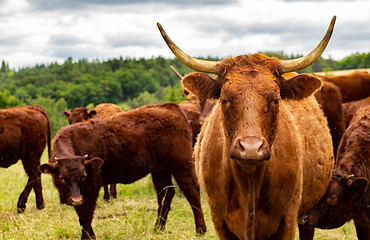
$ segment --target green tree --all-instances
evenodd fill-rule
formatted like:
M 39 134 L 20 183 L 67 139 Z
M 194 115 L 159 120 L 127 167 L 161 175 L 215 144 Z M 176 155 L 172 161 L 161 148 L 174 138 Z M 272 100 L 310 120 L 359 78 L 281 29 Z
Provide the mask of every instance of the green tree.
M 18 99 L 14 96 L 13 96 L 8 92 L 10 91 L 3 91 L 5 92 L 0 92 L 0 108 L 8 108 L 18 106 L 20 106 L 24 104 Z

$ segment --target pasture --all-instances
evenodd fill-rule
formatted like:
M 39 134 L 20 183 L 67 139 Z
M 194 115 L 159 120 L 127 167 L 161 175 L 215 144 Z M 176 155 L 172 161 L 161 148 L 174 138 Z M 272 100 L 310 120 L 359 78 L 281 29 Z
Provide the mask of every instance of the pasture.
M 189 204 L 176 186 L 176 194 L 172 202 L 171 208 L 165 230 L 161 232 L 153 232 L 157 213 L 157 202 L 150 175 L 132 184 L 128 185 L 117 184 L 117 198 L 107 203 L 103 199 L 103 192 L 101 188 L 92 224 L 98 239 L 172 239 L 197 239 L 201 240 L 218 239 L 212 224 L 209 208 L 202 193 L 202 205 L 208 230 L 204 236 L 196 236 L 193 215 Z M 42 175 L 43 190 L 45 201 L 45 207 L 42 211 L 36 209 L 34 192 L 32 191 L 28 200 L 26 211 L 22 214 L 17 213 L 16 204 L 19 194 L 23 189 L 27 179 L 22 164 L 19 162 L 7 169 L 0 168 L 0 239 L 6 240 L 11 239 L 79 239 L 81 232 L 77 215 L 72 207 L 59 204 L 59 197 L 56 189 L 52 183 L 50 175 Z M 353 223 L 348 223 L 340 228 L 332 230 L 325 230 L 315 229 L 315 239 L 330 239 L 335 240 L 346 239 L 357 239 Z M 43 154 L 42 163 L 47 163 L 47 155 Z

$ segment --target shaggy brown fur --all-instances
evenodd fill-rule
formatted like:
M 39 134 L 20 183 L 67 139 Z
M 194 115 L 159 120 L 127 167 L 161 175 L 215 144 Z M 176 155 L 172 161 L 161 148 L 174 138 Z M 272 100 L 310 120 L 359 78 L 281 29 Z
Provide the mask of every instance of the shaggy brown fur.
M 28 181 L 26 186 L 19 198 L 17 206 L 18 208 L 18 212 L 23 212 L 26 208 L 27 199 L 31 190 L 34 189 L 36 197 L 36 204 L 38 209 L 42 209 L 44 206 L 41 181 L 41 174 L 37 168 L 40 164 L 40 159 L 46 145 L 47 143 L 49 156 L 51 151 L 50 142 L 51 137 L 49 119 L 45 110 L 39 106 L 24 106 L 0 110 L 0 167 L 6 168 L 16 163 L 20 158 L 28 177 Z
M 343 134 L 345 130 L 345 126 L 344 117 L 342 106 L 343 103 L 339 87 L 332 83 L 324 81 L 322 88 L 318 91 L 314 95 L 325 115 L 328 121 L 328 124 L 332 138 L 334 154 L 334 157 L 336 157 L 336 153 L 341 140 Z
M 344 134 L 338 150 L 337 160 L 332 179 L 325 194 L 318 204 L 307 213 L 303 220 L 307 226 L 329 229 L 340 227 L 348 221 L 353 220 L 355 224 L 358 239 L 362 240 L 366 240 L 370 239 L 370 214 L 369 210 L 370 200 L 370 189 L 368 186 L 370 175 L 370 104 L 358 110 L 354 116 Z M 300 239 L 313 239 L 313 231 L 311 234 Z
M 164 229 L 171 202 L 175 192 L 171 178 L 173 176 L 192 207 L 197 233 L 204 233 L 206 229 L 200 201 L 199 185 L 195 175 L 194 164 L 192 157 L 192 136 L 184 113 L 177 104 L 168 103 L 160 105 L 146 106 L 116 114 L 103 120 L 91 120 L 70 125 L 59 130 L 54 140 L 54 147 L 51 162 L 40 166 L 40 170 L 45 173 L 52 173 L 55 185 L 59 191 L 61 202 L 75 206 L 82 229 L 82 239 L 88 239 L 95 236 L 91 226 L 95 206 L 100 187 L 104 184 L 121 183 L 128 184 L 140 179 L 151 173 L 158 200 L 158 216 L 155 229 Z M 84 157 L 87 153 L 88 157 Z
M 344 119 L 345 127 L 347 128 L 353 116 L 360 108 L 370 105 L 370 96 L 367 98 L 355 101 L 348 102 L 343 104 L 342 107 L 343 107 Z
M 223 69 L 222 73 L 214 79 L 203 73 L 190 74 L 182 80 L 183 85 L 196 96 L 220 100 L 219 101 L 204 124 L 195 146 L 196 172 L 209 204 L 215 228 L 220 239 L 293 239 L 297 225 L 297 217 L 312 207 L 323 195 L 329 182 L 334 161 L 331 139 L 326 119 L 312 95 L 321 85 L 321 80 L 311 75 L 301 75 L 285 80 L 277 71 L 280 61 L 261 54 L 254 54 L 225 59 L 219 65 Z
M 367 72 L 355 71 L 349 74 L 336 76 L 317 76 L 322 79 L 333 83 L 337 85 L 341 90 L 342 97 L 344 103 L 346 102 L 358 100 L 366 98 L 370 96 L 370 74 Z

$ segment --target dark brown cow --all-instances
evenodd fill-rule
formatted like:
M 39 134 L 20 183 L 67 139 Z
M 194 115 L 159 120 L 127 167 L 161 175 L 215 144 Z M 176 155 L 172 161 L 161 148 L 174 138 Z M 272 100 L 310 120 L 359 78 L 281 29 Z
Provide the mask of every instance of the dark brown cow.
M 322 109 L 328 121 L 328 124 L 332 138 L 333 144 L 334 156 L 336 156 L 336 152 L 341 140 L 341 138 L 345 130 L 345 126 L 342 105 L 343 104 L 341 95 L 339 87 L 332 83 L 324 81 L 321 89 L 314 94 L 315 97 Z
M 322 79 L 333 83 L 337 85 L 341 90 L 342 97 L 344 103 L 346 102 L 358 100 L 366 98 L 370 96 L 370 74 L 366 72 L 360 71 L 355 71 L 349 74 L 334 76 L 325 76 L 317 75 Z
M 67 118 L 68 122 L 71 124 L 79 122 L 86 121 L 92 118 L 104 118 L 109 117 L 115 114 L 123 111 L 120 107 L 114 104 L 110 103 L 101 103 L 94 107 L 94 109 L 89 112 L 88 108 L 82 107 L 72 109 L 69 111 L 65 111 L 64 113 Z M 116 184 L 111 184 L 109 190 L 107 185 L 103 186 L 104 190 L 104 194 L 103 198 L 108 201 L 111 197 L 113 198 L 117 198 L 117 195 Z
M 340 145 L 338 149 L 337 161 L 331 181 L 324 196 L 302 219 L 307 226 L 328 229 L 336 228 L 341 226 L 352 219 L 355 225 L 358 239 L 362 240 L 366 240 L 370 239 L 370 212 L 369 208 L 370 202 L 370 189 L 367 185 L 370 177 L 370 105 L 369 105 L 358 110 L 354 116 L 344 134 Z M 313 239 L 313 231 L 309 234 L 301 237 L 301 239 Z
M 220 239 L 294 239 L 298 216 L 314 206 L 323 195 L 329 182 L 334 161 L 332 144 L 327 122 L 317 102 L 312 94 L 323 85 L 320 79 L 312 75 L 301 74 L 286 80 L 282 74 L 305 68 L 314 62 L 325 49 L 333 29 L 335 18 L 333 19 L 327 33 L 319 45 L 307 56 L 297 59 L 284 61 L 261 54 L 243 55 L 214 62 L 195 59 L 180 50 L 169 38 L 158 22 L 158 26 L 165 41 L 176 56 L 189 67 L 197 71 L 203 72 L 190 74 L 183 78 L 182 84 L 197 97 L 219 100 L 204 124 L 198 137 L 194 152 L 197 175 L 210 207 L 213 224 Z M 215 73 L 215 79 L 204 73 Z
M 91 224 L 94 210 L 100 187 L 107 184 L 118 183 L 128 184 L 140 179 L 151 173 L 154 186 L 157 192 L 158 208 L 158 215 L 155 229 L 164 229 L 171 202 L 175 192 L 171 178 L 172 175 L 189 202 L 194 214 L 196 229 L 197 233 L 204 233 L 206 229 L 200 201 L 199 185 L 195 175 L 194 164 L 192 157 L 192 137 L 185 114 L 178 105 L 173 103 L 169 103 L 160 105 L 146 106 L 124 112 L 102 120 L 91 120 L 70 125 L 59 130 L 54 140 L 54 146 L 50 164 L 42 164 L 39 168 L 43 173 L 51 173 L 55 184 L 59 192 L 61 202 L 75 207 L 82 229 L 82 239 L 88 239 L 95 236 Z
M 16 163 L 17 163 L 20 158 L 28 177 L 28 181 L 26 187 L 20 195 L 17 205 L 18 208 L 18 212 L 23 212 L 26 208 L 27 199 L 31 190 L 34 189 L 36 197 L 36 205 L 38 209 L 44 208 L 44 201 L 42 192 L 41 175 L 37 168 L 40 164 L 40 159 L 47 143 L 49 156 L 51 151 L 50 144 L 50 127 L 48 115 L 42 107 L 34 105 L 32 106 L 26 106 L 9 108 L 9 109 L 0 109 L 0 167 L 7 168 Z
M 343 108 L 344 119 L 345 127 L 347 128 L 349 124 L 349 123 L 353 117 L 353 116 L 358 110 L 359 109 L 365 106 L 366 106 L 370 105 L 370 97 L 367 97 L 367 98 L 355 101 L 348 102 L 343 104 L 342 108 Z

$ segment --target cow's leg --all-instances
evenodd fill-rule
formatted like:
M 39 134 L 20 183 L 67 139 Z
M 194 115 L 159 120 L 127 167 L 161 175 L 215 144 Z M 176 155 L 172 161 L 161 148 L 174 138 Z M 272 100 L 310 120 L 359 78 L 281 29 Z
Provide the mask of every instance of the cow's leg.
M 110 199 L 109 188 L 108 190 L 108 185 L 104 185 L 103 187 L 104 193 L 104 197 L 103 195 L 104 200 L 108 201 Z
M 217 212 L 218 211 L 213 211 L 211 207 L 211 216 L 214 227 L 220 240 L 239 240 L 239 238 L 231 232 L 227 226 L 226 222 L 223 219 Z
M 159 171 L 161 172 L 157 172 L 150 174 L 152 175 L 152 179 L 155 189 L 157 193 L 158 209 L 158 213 L 156 222 L 155 226 L 155 230 L 163 230 L 165 227 L 166 222 L 171 203 L 174 195 L 175 194 L 175 190 L 171 179 L 171 175 L 169 173 L 164 171 Z
M 354 221 L 354 222 L 356 228 L 357 238 L 360 240 L 369 240 L 370 238 L 370 224 L 362 224 L 362 223 L 358 221 Z
M 314 229 L 315 231 L 314 227 L 306 226 L 300 224 L 298 225 L 299 235 L 299 239 L 302 240 L 312 240 L 314 237 Z
M 40 209 L 44 208 L 44 201 L 42 191 L 41 178 L 41 174 L 39 170 L 38 169 L 39 164 L 40 166 L 40 162 L 39 160 L 42 154 L 38 154 L 36 155 L 40 155 L 35 157 L 36 153 L 34 156 L 25 158 L 27 157 L 22 158 L 22 161 L 24 169 L 28 176 L 28 179 L 27 184 L 25 188 L 21 194 L 19 198 L 17 206 L 18 208 L 18 212 L 24 212 L 29 194 L 32 188 L 33 188 L 35 193 L 36 199 L 36 204 L 38 209 Z M 38 159 L 36 160 L 33 159 Z
M 193 169 L 189 168 L 184 168 L 179 171 L 174 172 L 173 175 L 181 190 L 184 194 L 190 205 L 192 209 L 195 220 L 196 230 L 197 234 L 203 234 L 207 231 L 202 210 L 200 198 L 200 191 L 199 184 L 196 177 Z
M 111 184 L 110 187 L 110 196 L 115 199 L 117 198 L 116 185 L 117 184 Z
M 75 206 L 75 209 L 77 213 L 79 218 L 79 222 L 82 228 L 82 234 L 81 239 L 95 239 L 95 234 L 93 230 L 91 225 L 93 217 L 96 201 L 96 197 L 94 201 L 88 199 L 84 197 L 85 201 L 86 200 L 84 204 L 80 206 Z

